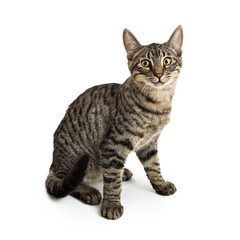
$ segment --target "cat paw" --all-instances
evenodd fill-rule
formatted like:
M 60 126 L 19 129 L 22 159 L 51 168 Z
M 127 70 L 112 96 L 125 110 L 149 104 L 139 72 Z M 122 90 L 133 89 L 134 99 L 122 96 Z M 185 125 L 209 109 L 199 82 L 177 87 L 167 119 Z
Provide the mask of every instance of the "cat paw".
M 115 220 L 121 217 L 123 213 L 123 206 L 119 203 L 103 203 L 101 210 L 101 215 L 104 217 L 108 219 Z
M 132 178 L 133 174 L 131 171 L 126 168 L 124 168 L 124 170 L 122 178 L 123 181 L 127 181 Z
M 75 191 L 70 194 L 70 195 L 79 200 L 87 204 L 92 205 L 96 205 L 100 203 L 102 198 L 101 195 L 101 193 L 96 189 L 92 189 L 88 192 L 83 192 Z
M 164 181 L 166 182 L 161 183 L 158 185 L 154 185 L 154 188 L 157 193 L 164 196 L 168 196 L 174 194 L 177 190 L 174 184 L 170 182 Z

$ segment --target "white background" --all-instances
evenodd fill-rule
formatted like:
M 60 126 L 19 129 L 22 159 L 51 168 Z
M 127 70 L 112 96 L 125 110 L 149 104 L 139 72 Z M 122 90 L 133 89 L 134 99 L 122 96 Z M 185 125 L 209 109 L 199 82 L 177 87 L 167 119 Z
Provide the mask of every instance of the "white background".
M 3 1 L 0 4 L 0 109 L 1 171 L 0 175 L 1 193 L 0 207 L 1 229 L 0 233 L 1 239 L 137 239 L 182 239 L 186 240 L 211 239 L 240 239 L 239 225 L 240 219 L 240 173 L 240 152 L 239 148 L 240 132 L 239 122 L 240 86 L 239 65 L 240 61 L 239 8 L 238 1 L 173 1 L 130 0 L 112 1 L 54 1 L 50 0 L 32 1 Z M 174 182 L 178 190 L 176 194 L 170 197 L 159 196 L 153 191 L 135 154 L 130 155 L 125 165 L 135 173 L 131 181 L 123 183 L 122 202 L 124 206 L 124 214 L 119 220 L 110 221 L 100 217 L 100 206 L 88 206 L 70 197 L 55 201 L 45 193 L 44 183 L 52 158 L 52 135 L 63 116 L 68 106 L 78 95 L 91 86 L 112 82 L 122 83 L 129 76 L 125 51 L 122 42 L 122 32 L 124 28 L 130 29 L 142 44 L 167 41 L 174 29 L 181 24 L 184 32 L 183 64 L 174 99 L 171 120 L 160 138 L 159 145 L 160 160 L 163 176 L 168 180 Z M 95 186 L 102 192 L 102 182 Z

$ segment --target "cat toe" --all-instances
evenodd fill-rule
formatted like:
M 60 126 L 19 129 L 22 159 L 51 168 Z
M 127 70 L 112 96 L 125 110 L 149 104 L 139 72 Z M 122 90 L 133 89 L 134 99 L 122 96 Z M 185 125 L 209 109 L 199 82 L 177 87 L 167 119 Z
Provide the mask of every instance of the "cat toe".
M 117 219 L 121 217 L 123 213 L 123 206 L 119 203 L 104 203 L 102 206 L 101 211 L 101 215 L 106 218 L 109 219 L 113 220 Z
M 123 181 L 127 181 L 131 179 L 133 175 L 133 174 L 129 169 L 125 168 L 124 169 L 123 176 L 122 177 Z
M 160 195 L 167 196 L 174 194 L 177 190 L 174 184 L 170 182 L 165 182 L 163 183 L 162 183 L 156 186 L 154 186 L 155 191 Z
M 91 191 L 87 192 L 83 192 L 75 191 L 71 193 L 71 197 L 72 196 L 77 199 L 87 204 L 92 205 L 96 205 L 100 203 L 102 198 L 101 195 L 101 193 L 96 189 L 91 189 Z

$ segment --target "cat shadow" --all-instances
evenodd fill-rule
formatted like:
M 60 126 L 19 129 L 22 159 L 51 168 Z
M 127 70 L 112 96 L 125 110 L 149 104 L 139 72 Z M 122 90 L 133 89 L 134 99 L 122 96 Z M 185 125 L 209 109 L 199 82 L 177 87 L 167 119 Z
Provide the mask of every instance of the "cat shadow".
M 45 190 L 45 195 L 47 195 L 48 199 L 50 199 L 52 201 L 57 202 L 62 201 L 60 200 L 64 198 L 57 198 L 53 196 L 46 191 Z
M 127 181 L 123 181 L 122 186 L 122 194 L 121 192 L 122 198 L 121 197 L 123 206 L 124 205 L 128 202 L 130 205 L 134 203 L 138 199 L 147 192 L 149 193 L 149 192 L 153 193 L 154 192 L 149 184 L 149 187 L 147 183 L 147 182 L 141 179 L 135 179 L 134 177 Z M 58 203 L 59 203 L 63 201 L 69 202 L 67 204 L 71 204 L 75 205 L 80 204 L 85 207 L 88 207 L 94 210 L 95 214 L 96 214 L 101 217 L 101 209 L 102 203 L 102 199 L 99 204 L 95 205 L 90 205 L 83 202 L 69 195 L 63 198 L 55 198 L 55 197 L 51 195 L 45 190 L 45 193 L 48 199 L 53 202 Z M 93 184 L 91 184 L 91 186 L 97 189 L 98 189 L 102 196 L 103 196 L 103 181 Z

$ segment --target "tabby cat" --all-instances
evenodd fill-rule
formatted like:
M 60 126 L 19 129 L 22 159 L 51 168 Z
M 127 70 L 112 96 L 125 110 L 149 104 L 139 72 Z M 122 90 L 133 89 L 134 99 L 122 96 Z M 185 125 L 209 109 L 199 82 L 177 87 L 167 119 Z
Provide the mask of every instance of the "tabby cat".
M 182 27 L 180 25 L 173 33 L 167 43 L 159 44 L 141 45 L 136 38 L 129 30 L 125 29 L 123 33 L 123 41 L 127 53 L 128 65 L 131 75 L 123 84 L 106 84 L 93 87 L 81 94 L 69 107 L 63 119 L 54 134 L 54 142 L 53 161 L 45 184 L 48 193 L 58 198 L 70 195 L 88 204 L 94 205 L 101 203 L 101 196 L 100 192 L 88 184 L 104 179 L 103 200 L 100 214 L 107 219 L 116 219 L 122 216 L 123 210 L 120 199 L 122 181 L 129 180 L 132 176 L 132 172 L 124 167 L 125 160 L 131 151 L 135 151 L 143 166 L 154 190 L 161 195 L 171 195 L 177 191 L 173 183 L 164 180 L 161 174 L 158 158 L 157 141 L 162 130 L 169 121 L 171 106 L 177 79 L 182 65 L 181 50 L 183 39 Z

